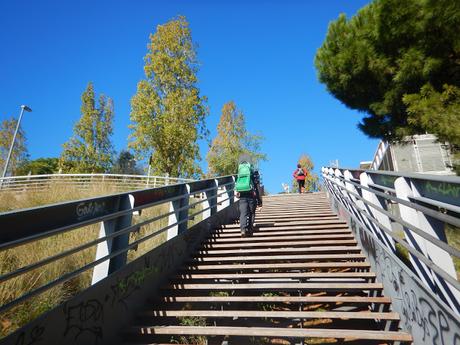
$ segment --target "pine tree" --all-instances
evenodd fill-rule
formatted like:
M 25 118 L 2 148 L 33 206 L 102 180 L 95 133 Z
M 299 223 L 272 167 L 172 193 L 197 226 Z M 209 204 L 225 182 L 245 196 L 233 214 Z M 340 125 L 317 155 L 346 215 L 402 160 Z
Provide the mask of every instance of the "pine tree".
M 315 62 L 320 81 L 327 86 L 328 91 L 347 106 L 366 114 L 358 128 L 371 137 L 398 140 L 407 135 L 429 133 L 435 134 L 440 138 L 449 138 L 452 145 L 460 146 L 459 136 L 451 130 L 452 126 L 459 128 L 460 118 L 458 91 L 460 80 L 460 35 L 458 34 L 460 25 L 460 1 L 444 0 L 374 0 L 349 19 L 343 14 L 335 21 L 330 24 L 326 38 L 316 55 Z M 430 103 L 434 103 L 437 109 L 436 119 L 432 118 L 432 111 Z M 448 98 L 447 104 L 438 101 L 443 98 Z M 421 101 L 426 104 L 422 106 L 416 105 Z M 453 125 L 444 126 L 445 122 Z
M 24 131 L 20 125 L 17 135 L 14 146 L 8 167 L 7 175 L 14 175 L 19 166 L 24 163 L 28 159 L 28 155 L 27 144 L 25 135 Z M 5 164 L 12 141 L 17 124 L 17 120 L 13 118 L 3 120 L 0 126 L 0 171 L 3 172 Z
M 198 63 L 189 25 L 184 16 L 180 16 L 163 25 L 159 25 L 155 34 L 151 35 L 144 67 L 146 79 L 139 82 L 137 86 L 137 92 L 131 101 L 132 110 L 130 116 L 133 123 L 130 127 L 132 131 L 129 147 L 134 149 L 138 158 L 142 159 L 152 154 L 152 173 L 161 174 L 167 173 L 171 176 L 195 176 L 202 172 L 196 161 L 200 160 L 198 140 L 207 138 L 208 134 L 204 120 L 208 113 L 206 105 L 206 97 L 200 96 L 197 81 Z
M 263 137 L 251 134 L 246 130 L 244 113 L 238 109 L 233 101 L 225 103 L 222 109 L 222 114 L 217 128 L 218 134 L 214 139 L 207 155 L 207 158 L 210 174 L 219 176 L 232 174 L 236 173 L 240 157 L 247 154 L 251 159 L 252 163 L 257 165 L 258 161 L 266 159 L 266 155 L 260 152 L 260 144 Z
M 113 150 L 113 146 L 111 140 L 111 136 L 113 132 L 113 103 L 111 99 L 103 95 L 99 96 L 98 104 L 96 104 L 93 84 L 90 82 L 82 95 L 81 116 L 79 120 L 74 127 L 74 133 L 70 140 L 63 145 L 63 151 L 60 158 L 59 166 L 64 172 L 85 173 L 101 173 L 109 171 L 112 164 Z

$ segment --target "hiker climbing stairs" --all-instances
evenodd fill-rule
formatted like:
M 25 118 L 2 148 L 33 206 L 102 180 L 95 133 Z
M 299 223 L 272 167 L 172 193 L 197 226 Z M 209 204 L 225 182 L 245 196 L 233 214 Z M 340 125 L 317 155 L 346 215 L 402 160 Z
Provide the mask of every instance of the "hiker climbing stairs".
M 227 225 L 214 230 L 190 259 L 150 301 L 131 326 L 122 332 L 126 344 L 370 344 L 411 344 L 411 335 L 399 330 L 399 315 L 391 310 L 391 300 L 383 295 L 383 285 L 378 282 L 347 224 L 340 220 L 332 211 L 324 193 L 264 197 L 264 207 L 256 214 L 256 227 L 253 236 L 241 237 L 238 224 Z

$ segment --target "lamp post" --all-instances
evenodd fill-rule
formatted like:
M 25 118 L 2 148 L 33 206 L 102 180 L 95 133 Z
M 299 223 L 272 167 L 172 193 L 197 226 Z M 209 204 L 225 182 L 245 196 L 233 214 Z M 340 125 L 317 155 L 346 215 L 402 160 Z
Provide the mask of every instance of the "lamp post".
M 20 124 L 24 111 L 31 112 L 32 112 L 32 109 L 25 105 L 21 105 L 21 110 L 20 114 L 15 131 L 13 137 L 12 141 L 7 158 L 5 164 L 1 182 L 3 183 L 3 179 L 5 178 L 7 171 L 9 163 L 12 153 L 14 147 L 15 141 L 19 128 Z

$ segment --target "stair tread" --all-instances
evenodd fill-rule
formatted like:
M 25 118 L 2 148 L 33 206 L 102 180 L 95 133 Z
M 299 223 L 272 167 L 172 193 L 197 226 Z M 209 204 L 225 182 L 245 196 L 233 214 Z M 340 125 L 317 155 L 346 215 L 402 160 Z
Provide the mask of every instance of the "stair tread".
M 131 327 L 131 330 L 135 331 L 143 329 L 144 335 L 155 334 L 201 335 L 218 335 L 241 336 L 292 337 L 302 338 L 306 337 L 319 338 L 329 338 L 346 339 L 351 338 L 367 340 L 407 341 L 412 341 L 412 337 L 407 332 L 391 331 L 359 330 L 339 329 L 303 328 L 254 327 L 246 327 L 194 326 L 149 326 L 145 327 Z

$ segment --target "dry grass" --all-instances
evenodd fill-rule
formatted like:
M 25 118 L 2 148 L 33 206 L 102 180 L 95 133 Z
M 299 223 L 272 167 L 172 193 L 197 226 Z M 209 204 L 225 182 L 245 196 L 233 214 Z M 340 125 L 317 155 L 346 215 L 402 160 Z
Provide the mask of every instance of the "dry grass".
M 116 193 L 117 191 L 114 187 L 97 184 L 90 185 L 86 188 L 80 188 L 74 185 L 65 185 L 60 183 L 56 183 L 49 188 L 43 191 L 32 191 L 16 192 L 4 191 L 0 192 L 0 212 L 3 212 L 33 207 L 61 202 L 99 196 Z
M 0 252 L 0 274 L 4 274 L 36 262 L 97 238 L 99 227 L 97 224 L 55 236 Z M 0 316 L 1 325 L 0 335 L 4 336 L 65 300 L 73 296 L 91 284 L 91 270 L 86 272 L 37 296 L 30 299 L 26 302 L 14 307 Z M 95 246 L 67 257 L 9 280 L 0 284 L 0 303 L 5 304 L 61 276 L 66 273 L 71 272 L 93 261 L 95 256 Z
M 98 237 L 100 224 L 95 224 L 58 235 L 0 252 L 0 275 L 10 272 L 93 240 Z M 77 294 L 91 284 L 92 269 L 82 274 L 39 295 L 32 298 L 0 315 L 0 337 L 4 337 L 41 314 Z M 0 304 L 3 305 L 27 293 L 56 279 L 66 273 L 71 272 L 93 261 L 95 257 L 96 247 L 92 247 L 7 281 L 0 283 Z M 0 193 L 0 212 L 33 207 L 47 204 L 111 194 L 117 191 L 99 184 L 83 190 L 70 186 L 58 185 L 44 192 L 13 193 L 7 192 Z M 166 240 L 166 232 L 140 243 L 137 250 L 129 250 L 127 261 L 131 261 L 156 247 Z M 142 227 L 137 232 L 130 234 L 130 243 L 155 231 L 168 224 L 168 216 Z M 142 211 L 141 216 L 133 216 L 133 225 L 148 219 L 169 212 L 169 203 L 149 208 Z

